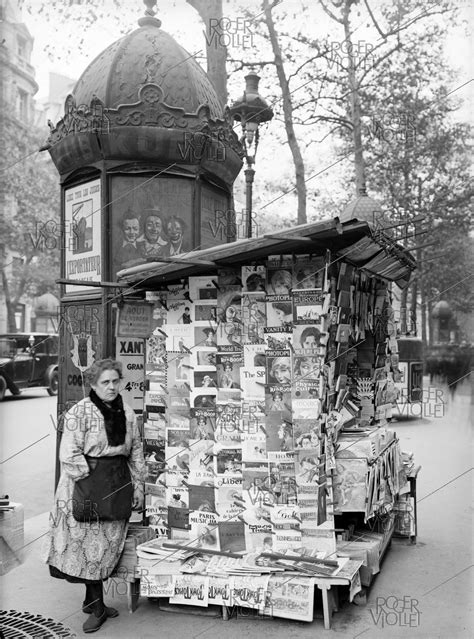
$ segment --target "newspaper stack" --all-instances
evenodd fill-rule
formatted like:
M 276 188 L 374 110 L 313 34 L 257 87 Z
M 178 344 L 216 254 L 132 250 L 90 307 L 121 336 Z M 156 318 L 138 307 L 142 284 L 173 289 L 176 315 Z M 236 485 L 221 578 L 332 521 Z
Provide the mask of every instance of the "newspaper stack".
M 167 575 L 180 574 L 184 561 L 196 553 L 195 549 L 189 550 L 166 549 L 162 546 L 164 539 L 153 539 L 142 544 L 138 545 L 136 550 L 138 559 L 138 564 L 140 569 L 146 569 L 149 574 Z

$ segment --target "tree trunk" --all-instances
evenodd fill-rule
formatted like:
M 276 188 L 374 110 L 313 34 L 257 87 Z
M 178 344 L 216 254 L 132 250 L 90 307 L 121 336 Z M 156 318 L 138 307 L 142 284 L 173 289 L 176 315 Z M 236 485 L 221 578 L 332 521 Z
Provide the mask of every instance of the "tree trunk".
M 346 0 L 344 5 L 343 14 L 343 18 L 344 34 L 348 52 L 347 55 L 349 61 L 348 70 L 348 79 L 350 98 L 351 116 L 353 127 L 354 157 L 355 177 L 356 195 L 360 194 L 366 188 L 365 175 L 365 168 L 362 144 L 361 107 L 358 83 L 356 78 L 355 65 L 351 37 L 352 35 L 349 18 L 352 1 Z
M 410 314 L 410 334 L 417 336 L 417 317 L 416 313 L 417 307 L 418 283 L 418 276 L 414 281 L 412 285 L 411 293 Z
M 4 293 L 6 309 L 7 309 L 7 331 L 12 333 L 16 333 L 17 331 L 15 313 L 16 305 L 16 301 L 11 299 L 10 289 L 7 276 L 4 268 L 1 269 L 2 284 Z
M 228 97 L 227 92 L 227 74 L 226 69 L 227 47 L 221 43 L 225 39 L 220 36 L 224 35 L 227 36 L 227 32 L 222 27 L 220 22 L 223 16 L 222 4 L 222 0 L 186 0 L 199 14 L 205 25 L 206 54 L 207 58 L 207 74 L 224 106 L 227 104 Z
M 288 81 L 285 73 L 281 51 L 274 24 L 270 6 L 268 0 L 264 0 L 263 5 L 266 22 L 275 59 L 277 74 L 282 93 L 282 102 L 285 127 L 289 146 L 292 154 L 295 167 L 295 171 L 296 189 L 298 202 L 297 219 L 297 224 L 305 224 L 307 221 L 306 208 L 306 194 L 305 171 L 304 163 L 298 142 L 295 134 L 293 120 L 293 108 Z

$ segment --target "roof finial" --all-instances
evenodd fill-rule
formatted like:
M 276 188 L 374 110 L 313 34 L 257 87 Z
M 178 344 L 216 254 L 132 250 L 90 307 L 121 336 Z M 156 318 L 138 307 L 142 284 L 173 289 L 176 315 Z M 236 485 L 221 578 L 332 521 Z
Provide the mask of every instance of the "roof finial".
M 155 26 L 159 28 L 161 25 L 161 21 L 155 17 L 156 13 L 155 8 L 156 4 L 156 0 L 143 0 L 146 7 L 145 16 L 138 19 L 139 26 L 143 26 L 150 25 Z

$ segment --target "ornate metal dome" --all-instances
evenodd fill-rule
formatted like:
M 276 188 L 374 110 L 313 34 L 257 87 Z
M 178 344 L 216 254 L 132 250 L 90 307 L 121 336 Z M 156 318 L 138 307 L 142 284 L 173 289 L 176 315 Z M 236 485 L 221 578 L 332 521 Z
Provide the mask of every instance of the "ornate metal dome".
M 160 87 L 162 101 L 170 106 L 182 108 L 186 113 L 194 113 L 205 104 L 209 107 L 209 115 L 212 120 L 224 120 L 224 109 L 209 79 L 194 57 L 182 48 L 173 38 L 154 23 L 147 23 L 108 47 L 86 68 L 76 85 L 73 92 L 76 105 L 89 105 L 93 98 L 98 98 L 107 109 L 116 109 L 122 105 L 139 102 L 139 90 L 147 84 L 154 84 Z
M 360 221 L 364 221 L 374 226 L 377 225 L 382 227 L 386 224 L 385 217 L 382 211 L 380 203 L 367 195 L 365 188 L 360 189 L 358 197 L 350 202 L 343 211 L 340 217 L 340 222 L 347 222 L 351 220 L 356 219 Z
M 49 123 L 51 131 L 44 149 L 48 149 L 60 173 L 66 173 L 103 159 L 137 161 L 153 161 L 157 163 L 202 166 L 228 183 L 232 183 L 242 166 L 243 150 L 233 128 L 233 121 L 228 108 L 223 106 L 207 75 L 193 57 L 188 53 L 167 33 L 161 29 L 161 22 L 148 11 L 146 16 L 139 20 L 140 27 L 108 47 L 88 66 L 78 81 L 71 95 L 66 98 L 64 115 L 57 124 Z

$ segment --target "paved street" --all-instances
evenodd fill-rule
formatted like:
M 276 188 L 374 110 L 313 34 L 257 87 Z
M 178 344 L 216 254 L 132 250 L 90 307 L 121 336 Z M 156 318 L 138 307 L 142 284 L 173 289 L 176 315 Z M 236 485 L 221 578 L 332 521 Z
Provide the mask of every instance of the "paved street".
M 133 636 L 145 639 L 164 634 L 171 638 L 204 636 L 208 639 L 226 638 L 257 637 L 292 637 L 337 636 L 368 639 L 391 638 L 422 639 L 464 639 L 471 636 L 472 604 L 472 525 L 470 517 L 472 498 L 472 434 L 473 403 L 470 384 L 466 380 L 457 390 L 453 399 L 442 386 L 445 408 L 436 410 L 437 417 L 418 419 L 401 418 L 393 424 L 404 450 L 412 450 L 422 467 L 418 482 L 418 504 L 419 532 L 418 542 L 415 546 L 404 540 L 394 540 L 383 564 L 382 570 L 373 583 L 366 606 L 347 604 L 333 616 L 332 631 L 324 631 L 320 617 L 310 624 L 285 620 L 234 619 L 224 624 L 218 619 L 160 612 L 153 603 L 143 599 L 134 615 L 128 615 L 122 588 L 111 585 L 108 596 L 120 610 L 120 619 L 107 621 L 99 636 L 127 639 Z M 2 577 L 2 607 L 39 613 L 61 621 L 81 636 L 82 614 L 78 608 L 82 599 L 82 587 L 63 583 L 49 578 L 46 567 L 40 560 L 42 537 L 46 531 L 47 513 L 27 520 L 25 528 L 26 557 L 24 564 Z M 40 504 L 47 508 L 51 496 L 53 477 L 54 442 L 52 435 L 6 463 L 6 476 L 11 480 L 20 478 L 15 494 L 23 498 L 28 513 L 37 513 Z M 7 419 L 6 457 L 48 433 L 49 412 L 54 410 L 54 399 L 42 397 L 36 390 L 30 399 L 10 401 L 0 405 L 2 420 Z M 400 601 L 405 597 L 416 611 L 409 626 L 406 619 L 399 619 L 391 626 L 393 617 L 377 610 L 376 603 L 394 596 Z
M 11 500 L 22 503 L 25 509 L 25 518 L 33 517 L 49 509 L 53 500 L 54 477 L 54 464 L 56 440 L 56 433 L 51 416 L 56 419 L 57 397 L 50 397 L 44 389 L 28 389 L 19 396 L 12 396 L 9 392 L 0 406 L 1 440 L 1 457 L 2 463 L 0 467 L 0 491 L 9 495 Z

